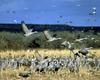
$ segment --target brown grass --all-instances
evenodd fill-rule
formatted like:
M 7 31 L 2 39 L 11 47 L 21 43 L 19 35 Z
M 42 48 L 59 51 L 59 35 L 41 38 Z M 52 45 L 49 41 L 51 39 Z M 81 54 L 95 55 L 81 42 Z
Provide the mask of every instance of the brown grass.
M 70 55 L 70 51 L 68 50 L 55 50 L 41 49 L 35 49 L 33 50 L 24 50 L 12 51 L 14 50 L 4 51 L 0 52 L 0 55 L 3 59 L 3 57 L 7 58 L 5 57 L 22 57 L 23 56 L 28 57 L 32 57 L 37 55 L 37 50 L 39 53 L 40 54 L 43 56 L 55 57 L 59 57 L 62 56 L 60 57 L 69 56 Z M 100 57 L 100 49 L 94 49 L 89 51 L 91 52 L 89 53 L 94 54 L 98 57 Z M 76 52 L 78 51 L 77 49 Z
M 19 73 L 22 72 L 24 72 L 30 70 L 24 67 L 21 67 L 21 68 L 14 70 L 10 69 L 2 70 L 0 72 L 0 80 L 100 80 L 100 71 L 92 72 L 87 72 L 89 71 L 84 68 L 80 69 L 80 72 L 78 73 L 71 73 L 66 69 L 59 70 L 57 73 L 50 72 L 42 73 L 33 72 L 31 76 L 26 79 L 23 78 L 18 76 Z M 36 49 L 31 51 L 29 50 L 13 51 L 14 50 L 8 51 L 4 51 L 0 52 L 0 56 L 3 58 L 4 57 L 10 57 L 8 56 L 13 57 L 19 57 L 23 56 L 28 57 L 33 57 L 31 56 L 36 55 L 37 50 L 38 50 L 39 53 L 44 56 L 44 55 L 46 56 L 50 56 L 51 58 L 51 56 L 55 57 L 64 56 L 68 56 L 70 55 L 70 51 L 68 50 L 52 50 L 42 49 L 42 50 L 40 49 Z M 90 51 L 92 52 L 91 53 L 96 55 L 96 56 L 100 57 L 100 49 L 95 49 Z
M 99 71 L 94 73 L 89 72 L 85 69 L 81 69 L 79 73 L 73 73 L 67 72 L 69 71 L 65 69 L 61 70 L 60 70 L 56 73 L 51 72 L 41 73 L 33 72 L 31 76 L 26 79 L 22 78 L 23 77 L 18 76 L 20 72 L 25 72 L 25 69 L 23 68 L 19 68 L 21 69 L 12 70 L 8 69 L 3 71 L 1 71 L 0 77 L 1 75 L 0 80 L 100 80 L 100 72 Z

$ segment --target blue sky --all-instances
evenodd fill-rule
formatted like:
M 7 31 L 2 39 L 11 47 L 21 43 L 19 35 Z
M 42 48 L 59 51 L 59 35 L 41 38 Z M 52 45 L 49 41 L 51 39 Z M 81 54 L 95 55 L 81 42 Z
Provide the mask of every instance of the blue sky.
M 100 26 L 100 8 L 99 10 L 100 4 L 99 6 L 100 0 L 0 0 L 0 23 L 20 23 L 22 19 L 23 20 L 27 23 L 40 24 L 68 24 L 76 26 Z M 96 7 L 96 14 L 92 15 L 88 15 L 93 11 L 92 8 L 95 7 Z

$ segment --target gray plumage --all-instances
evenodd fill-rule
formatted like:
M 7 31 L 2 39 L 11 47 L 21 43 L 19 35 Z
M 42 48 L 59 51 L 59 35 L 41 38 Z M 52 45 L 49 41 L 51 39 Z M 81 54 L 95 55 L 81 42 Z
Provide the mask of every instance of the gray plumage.
M 25 33 L 24 36 L 26 36 L 26 37 L 31 35 L 34 34 L 39 33 L 36 31 L 32 32 L 32 29 L 28 29 L 28 28 L 23 20 L 21 23 L 23 32 Z
M 81 54 L 86 56 L 89 52 L 89 51 L 92 47 L 88 48 L 82 48 L 77 52 L 81 53 Z
M 50 42 L 61 39 L 61 38 L 52 37 L 48 30 L 46 30 L 43 32 L 45 36 L 48 41 L 49 42 Z
M 81 39 L 76 39 L 75 42 L 81 42 L 88 39 L 89 38 L 79 38 Z
M 74 49 L 74 43 L 70 43 L 70 42 L 65 41 L 62 43 L 60 44 L 70 50 L 70 55 L 71 57 L 71 53 L 75 54 Z

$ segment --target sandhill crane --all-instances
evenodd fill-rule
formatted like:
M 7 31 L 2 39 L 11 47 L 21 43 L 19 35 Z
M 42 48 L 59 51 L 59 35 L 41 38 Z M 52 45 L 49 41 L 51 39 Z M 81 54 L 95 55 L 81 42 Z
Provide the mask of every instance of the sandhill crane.
M 92 47 L 88 48 L 82 48 L 77 52 L 81 53 L 81 54 L 86 56 L 89 52 L 90 49 L 92 49 Z
M 76 39 L 75 42 L 81 42 L 88 39 L 89 38 L 79 38 L 81 39 Z
M 28 28 L 25 23 L 24 21 L 21 21 L 22 28 L 25 34 L 24 34 L 26 37 L 31 35 L 37 33 L 37 31 L 32 32 L 32 29 L 28 29 Z
M 51 42 L 56 40 L 60 40 L 61 38 L 52 37 L 50 33 L 46 30 L 43 32 L 45 36 L 48 41 L 46 42 Z
M 37 61 L 39 61 L 43 60 L 43 55 L 42 55 L 37 51 L 39 50 L 35 50 L 34 54 L 36 58 Z
M 63 41 L 65 42 L 61 43 L 61 45 L 67 47 L 70 51 L 70 56 L 72 52 L 74 54 L 75 54 L 74 49 L 74 48 L 73 44 L 75 43 L 69 43 L 71 42 Z
M 62 43 L 60 44 L 66 47 L 70 50 L 74 50 L 73 44 L 75 43 L 71 43 L 69 42 L 65 41 Z

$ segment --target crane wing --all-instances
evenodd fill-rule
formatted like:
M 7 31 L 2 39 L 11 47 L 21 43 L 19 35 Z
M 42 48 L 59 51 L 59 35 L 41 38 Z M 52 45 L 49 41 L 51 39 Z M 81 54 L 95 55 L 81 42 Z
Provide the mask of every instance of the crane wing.
M 23 31 L 26 33 L 30 32 L 27 26 L 25 26 L 27 25 L 23 23 L 22 26 Z
M 44 32 L 45 37 L 49 40 L 53 38 L 47 30 L 45 31 Z

